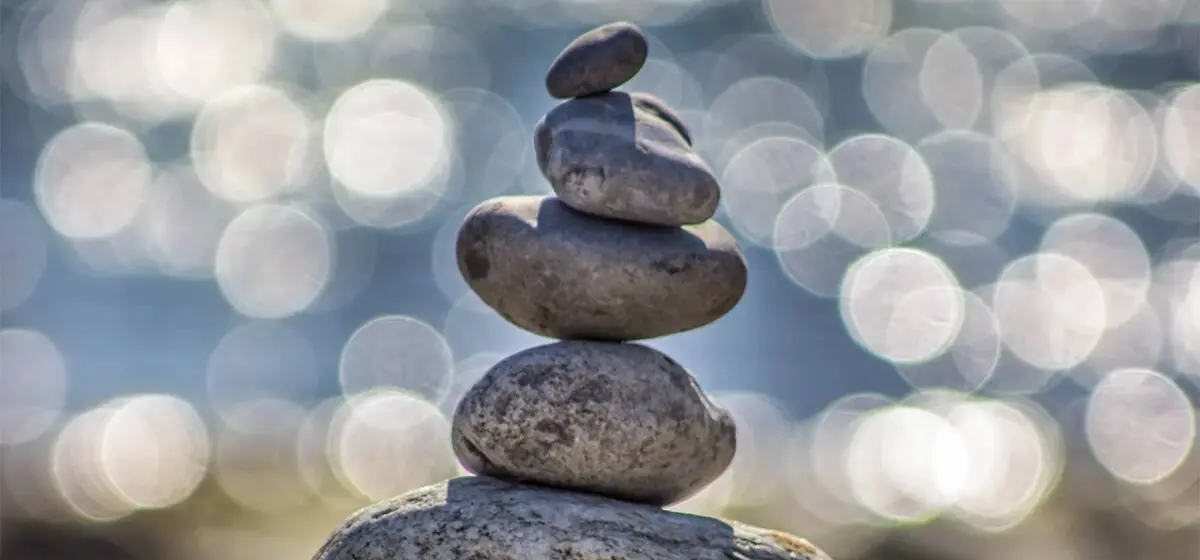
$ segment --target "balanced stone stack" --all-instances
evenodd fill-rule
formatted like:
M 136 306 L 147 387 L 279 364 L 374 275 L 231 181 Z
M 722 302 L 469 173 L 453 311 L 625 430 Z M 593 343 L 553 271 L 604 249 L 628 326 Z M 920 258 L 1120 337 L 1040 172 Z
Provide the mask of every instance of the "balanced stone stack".
M 744 295 L 748 270 L 734 238 L 712 219 L 721 196 L 711 169 L 692 150 L 690 133 L 677 114 L 653 95 L 612 91 L 637 75 L 648 55 L 647 39 L 634 24 L 616 23 L 594 29 L 572 42 L 552 64 L 545 83 L 551 96 L 564 100 L 538 123 L 535 134 L 536 161 L 558 196 L 501 197 L 483 202 L 469 213 L 459 232 L 456 251 L 461 273 L 484 302 L 518 327 L 562 341 L 530 349 L 502 360 L 465 394 L 455 411 L 451 436 L 455 455 L 474 476 L 454 479 L 401 496 L 356 513 L 339 528 L 316 556 L 321 560 L 476 559 L 480 560 L 751 559 L 827 559 L 806 541 L 781 533 L 661 509 L 697 493 L 729 467 L 735 451 L 735 426 L 728 412 L 711 402 L 688 371 L 666 355 L 632 342 L 697 329 L 727 314 Z

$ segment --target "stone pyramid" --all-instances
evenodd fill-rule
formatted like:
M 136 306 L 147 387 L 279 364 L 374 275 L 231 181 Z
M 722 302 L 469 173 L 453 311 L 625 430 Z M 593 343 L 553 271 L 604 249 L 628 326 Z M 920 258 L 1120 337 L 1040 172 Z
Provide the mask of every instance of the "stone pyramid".
M 456 456 L 474 476 L 453 479 L 400 496 L 355 513 L 338 528 L 316 555 L 316 560 L 632 560 L 829 559 L 806 541 L 783 533 L 661 509 L 699 492 L 730 466 L 736 447 L 735 425 L 729 414 L 706 396 L 690 373 L 667 355 L 633 342 L 700 328 L 729 313 L 745 292 L 748 268 L 732 235 L 712 219 L 721 198 L 718 183 L 707 164 L 692 150 L 690 133 L 680 117 L 661 100 L 646 94 L 613 91 L 639 73 L 648 56 L 648 40 L 634 24 L 620 22 L 593 29 L 570 43 L 549 68 L 545 84 L 551 96 L 564 100 L 538 123 L 535 133 L 536 160 L 557 196 L 500 197 L 482 202 L 469 213 L 460 230 L 456 249 L 460 272 L 483 301 L 517 327 L 562 341 L 532 348 L 502 360 L 468 391 L 456 408 L 451 435 Z

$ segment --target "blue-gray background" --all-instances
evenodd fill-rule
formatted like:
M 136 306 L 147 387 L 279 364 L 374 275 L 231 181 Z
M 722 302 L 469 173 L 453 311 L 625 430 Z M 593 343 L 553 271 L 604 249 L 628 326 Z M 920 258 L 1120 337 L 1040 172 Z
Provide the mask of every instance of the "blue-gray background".
M 826 267 L 838 279 L 851 261 L 835 239 L 828 254 L 789 247 L 780 232 L 833 232 L 860 242 L 856 256 L 892 251 L 895 275 L 941 261 L 954 274 L 936 289 L 977 294 L 992 307 L 993 338 L 1075 336 L 1085 347 L 1018 342 L 946 386 L 993 402 L 1019 402 L 1045 414 L 1068 443 L 1058 453 L 1096 458 L 1118 489 L 1172 480 L 1171 505 L 1184 511 L 1160 528 L 1193 536 L 1200 517 L 1194 446 L 1199 328 L 1175 315 L 1196 315 L 1190 266 L 1198 261 L 1200 107 L 1190 86 L 1200 67 L 1200 4 L 1191 0 L 356 1 L 104 0 L 95 2 L 5 1 L 1 52 L 0 406 L 45 413 L 45 423 L 4 417 L 4 454 L 33 449 L 50 458 L 62 429 L 81 414 L 132 395 L 174 395 L 204 420 L 209 438 L 219 441 L 235 407 L 273 398 L 306 413 L 372 385 L 420 392 L 431 381 L 439 399 L 470 382 L 464 362 L 481 364 L 544 341 L 507 323 L 469 298 L 453 266 L 453 228 L 473 204 L 492 195 L 547 192 L 531 156 L 531 128 L 553 102 L 543 90 L 544 69 L 574 35 L 606 20 L 638 22 L 651 37 L 651 63 L 629 89 L 649 89 L 680 109 L 697 136 L 697 148 L 724 180 L 729 202 L 717 218 L 741 238 L 751 282 L 743 302 L 717 324 L 647 343 L 674 356 L 714 395 L 753 395 L 771 404 L 789 425 L 815 424 L 830 405 L 849 394 L 879 393 L 897 401 L 944 383 L 904 375 L 902 363 L 932 360 L 956 347 L 953 334 L 917 360 L 878 325 L 896 321 L 896 301 L 907 294 L 863 291 L 857 328 L 847 323 L 847 289 L 829 281 L 807 290 L 795 271 Z M 1039 303 L 1006 315 L 989 296 L 1024 277 L 1005 267 L 1050 253 L 1043 235 L 1064 216 L 1086 215 L 1090 226 L 1062 234 L 1080 251 L 1046 274 L 1085 309 L 1114 298 L 1134 307 L 1144 323 L 1108 338 L 1125 321 Z M 1167 431 L 1160 473 L 1115 461 L 1111 450 L 1133 444 L 1117 435 L 1099 442 L 1097 385 L 1111 389 L 1104 401 L 1128 405 L 1122 417 L 1133 431 L 1152 400 L 1172 416 L 1143 423 Z M 811 213 L 779 216 L 793 196 L 816 183 L 843 184 L 867 209 L 834 217 L 824 230 Z M 368 80 L 386 80 L 401 119 L 372 129 L 372 114 L 337 113 L 335 105 Z M 929 136 L 971 132 L 1005 161 L 935 160 L 926 149 Z M 769 172 L 746 147 L 765 138 L 814 159 L 775 163 Z M 351 349 L 347 341 L 372 319 L 392 321 L 396 340 Z M 25 508 L 104 520 L 72 500 L 61 473 L 46 485 L 67 507 Z M 1152 389 L 1153 397 L 1111 397 L 1123 385 L 1102 383 L 1113 369 Z M 870 134 L 881 151 L 825 160 L 843 142 Z M 744 507 L 753 521 L 803 532 L 779 515 Z M 882 179 L 854 185 L 853 176 L 906 159 Z M 185 196 L 155 206 L 164 173 Z M 374 137 L 363 145 L 330 132 L 339 124 Z M 962 322 L 962 300 L 934 299 Z M 817 180 L 812 165 L 829 165 L 837 177 Z M 22 484 L 24 470 L 6 473 L 4 488 Z M 916 519 L 871 509 L 892 524 Z M 222 109 L 249 102 L 251 109 L 223 116 Z M 845 545 L 848 554 L 869 554 L 870 547 Z M 922 250 L 906 262 L 897 246 Z M 252 130 L 256 117 L 279 130 Z M 260 229 L 268 213 L 281 230 Z

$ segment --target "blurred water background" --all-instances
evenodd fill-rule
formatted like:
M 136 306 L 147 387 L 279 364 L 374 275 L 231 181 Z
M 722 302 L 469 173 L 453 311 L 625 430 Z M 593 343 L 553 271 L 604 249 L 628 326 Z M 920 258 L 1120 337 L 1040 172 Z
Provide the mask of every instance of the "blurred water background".
M 806 536 L 841 560 L 1193 560 L 1200 557 L 1200 451 L 1196 447 L 1200 341 L 1200 0 L 5 0 L 0 9 L 0 142 L 0 555 L 6 559 L 275 559 L 308 557 L 343 516 L 366 504 L 457 474 L 447 420 L 459 395 L 497 359 L 545 341 L 508 324 L 468 292 L 454 265 L 453 239 L 466 209 L 491 195 L 550 192 L 532 156 L 531 126 L 554 104 L 542 86 L 547 64 L 577 32 L 617 19 L 637 22 L 651 37 L 651 61 L 627 89 L 652 92 L 680 110 L 725 190 L 719 219 L 739 236 L 752 270 L 747 296 L 727 318 L 701 330 L 648 342 L 675 357 L 739 419 L 739 449 L 734 465 L 716 484 L 675 509 L 738 519 Z

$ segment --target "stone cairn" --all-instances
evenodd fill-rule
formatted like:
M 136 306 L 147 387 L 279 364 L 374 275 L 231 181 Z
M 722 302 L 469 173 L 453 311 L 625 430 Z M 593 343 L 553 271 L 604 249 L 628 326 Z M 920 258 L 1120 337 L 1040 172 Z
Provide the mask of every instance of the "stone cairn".
M 638 74 L 648 56 L 648 40 L 634 24 L 614 23 L 591 30 L 574 40 L 551 65 L 546 80 L 547 91 L 561 102 L 535 126 L 536 161 L 558 196 L 520 196 L 493 198 L 474 207 L 460 228 L 456 250 L 460 272 L 484 302 L 516 326 L 562 342 L 532 348 L 502 360 L 466 393 L 456 408 L 451 435 L 455 455 L 474 476 L 457 478 L 385 501 L 350 516 L 317 553 L 317 560 L 619 560 L 827 559 L 824 554 L 805 541 L 787 534 L 661 509 L 701 491 L 728 467 L 736 450 L 735 425 L 728 412 L 711 402 L 688 372 L 668 356 L 633 342 L 703 327 L 730 312 L 746 290 L 747 266 L 732 235 L 713 220 L 721 194 L 711 169 L 692 150 L 690 133 L 678 115 L 661 100 L 647 94 L 612 91 Z

